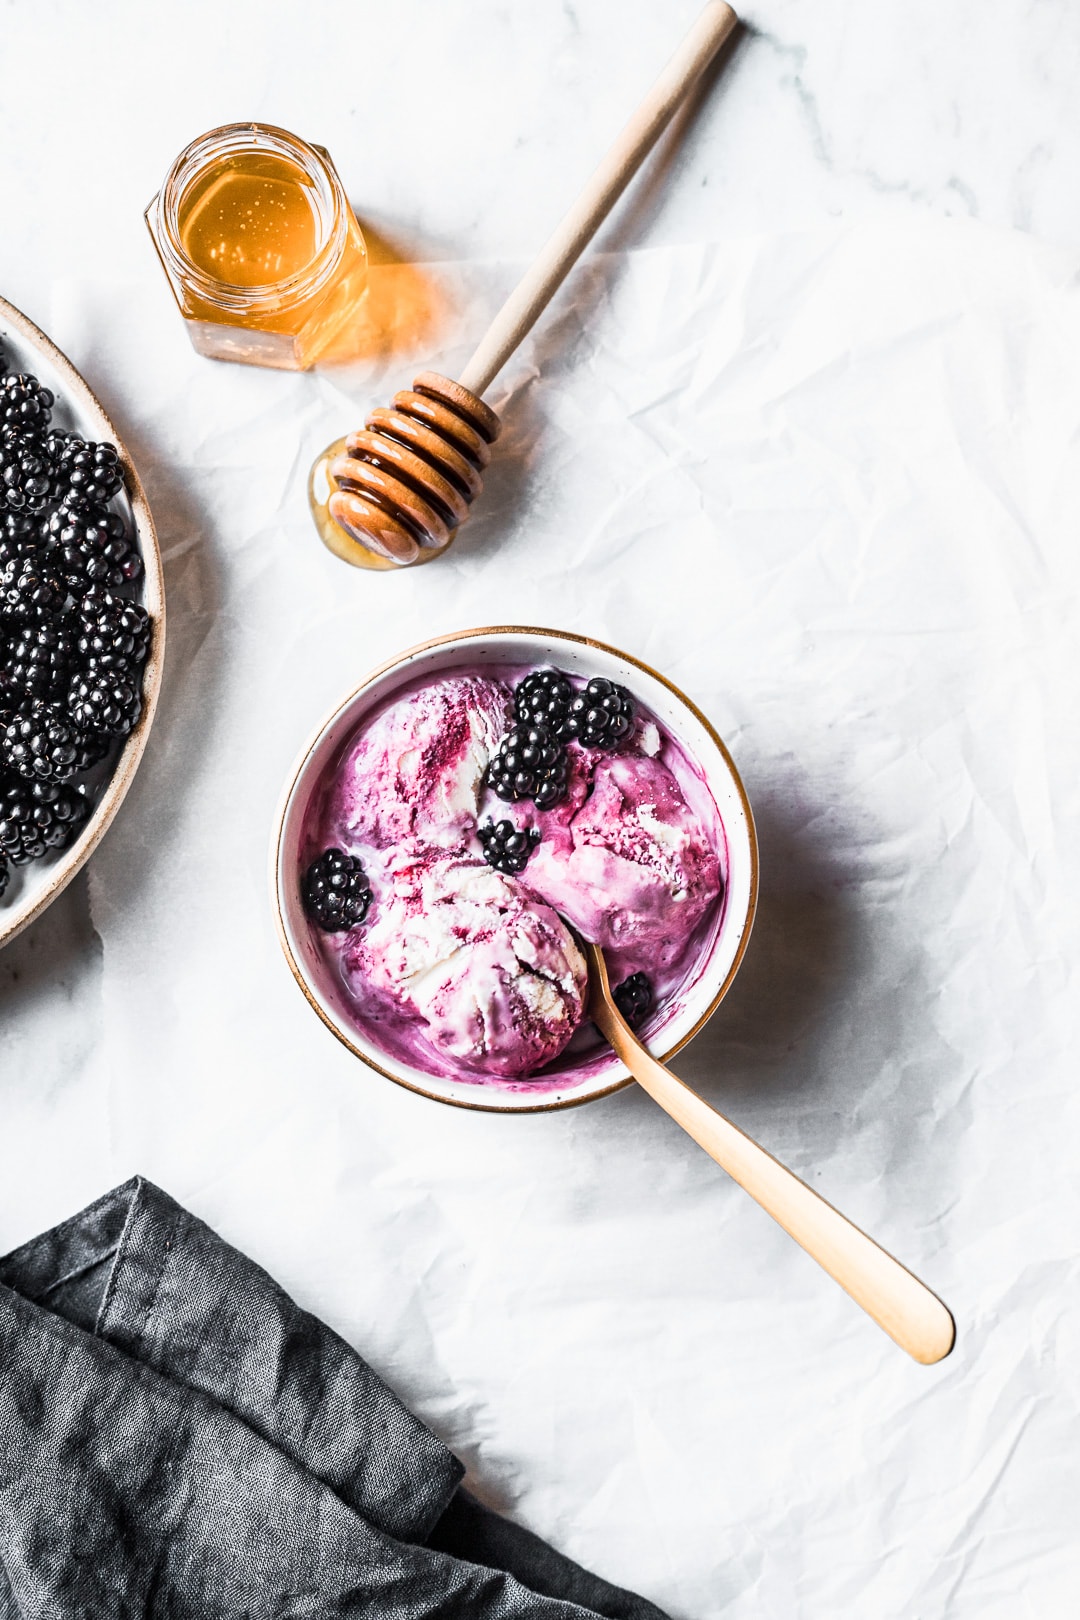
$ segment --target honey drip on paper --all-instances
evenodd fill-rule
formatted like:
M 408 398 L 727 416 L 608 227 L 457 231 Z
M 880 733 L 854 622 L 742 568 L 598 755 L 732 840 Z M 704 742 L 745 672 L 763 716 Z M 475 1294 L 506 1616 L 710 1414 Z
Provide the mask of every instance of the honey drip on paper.
M 185 252 L 193 264 L 217 281 L 241 288 L 256 288 L 279 282 L 302 272 L 312 263 L 320 245 L 319 219 L 313 186 L 302 170 L 286 158 L 273 153 L 252 152 L 227 157 L 198 176 L 180 201 L 178 231 Z

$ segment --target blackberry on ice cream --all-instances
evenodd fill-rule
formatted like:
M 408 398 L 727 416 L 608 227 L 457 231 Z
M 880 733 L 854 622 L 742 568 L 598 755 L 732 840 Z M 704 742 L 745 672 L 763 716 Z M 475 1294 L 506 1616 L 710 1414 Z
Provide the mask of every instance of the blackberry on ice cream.
M 616 747 L 631 735 L 635 713 L 635 700 L 625 688 L 603 677 L 598 677 L 589 681 L 583 691 L 574 697 L 559 734 L 563 740 L 573 739 L 588 749 Z
M 497 796 L 507 801 L 533 800 L 539 809 L 548 809 L 566 796 L 568 761 L 565 751 L 546 728 L 538 725 L 519 724 L 514 726 L 502 741 L 488 768 L 488 783 Z
M 496 823 L 490 819 L 484 825 L 478 826 L 477 833 L 486 863 L 494 869 L 507 874 L 519 874 L 524 870 L 533 851 L 541 836 L 537 829 L 520 830 L 510 821 L 505 819 Z
M 370 885 L 360 860 L 338 848 L 329 848 L 311 862 L 304 876 L 302 890 L 305 909 L 312 921 L 325 932 L 342 932 L 358 926 L 365 919 L 371 900 Z

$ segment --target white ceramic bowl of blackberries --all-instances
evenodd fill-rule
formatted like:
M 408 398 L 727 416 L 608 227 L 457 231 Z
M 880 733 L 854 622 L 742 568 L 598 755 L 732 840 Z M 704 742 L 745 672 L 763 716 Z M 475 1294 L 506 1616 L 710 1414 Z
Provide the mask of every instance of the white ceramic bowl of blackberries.
M 137 473 L 103 408 L 70 362 L 24 315 L 0 298 L 0 945 L 9 941 L 44 910 L 89 858 L 119 809 L 145 748 L 160 683 L 164 638 L 164 599 L 161 564 L 152 520 Z
M 641 1039 L 662 1060 L 671 1057 L 703 1026 L 728 991 L 747 946 L 756 903 L 759 865 L 752 813 L 733 759 L 707 717 L 665 677 L 628 653 L 570 632 L 526 627 L 490 627 L 447 635 L 411 648 L 365 678 L 319 727 L 290 774 L 271 844 L 271 894 L 285 957 L 309 1005 L 345 1046 L 379 1074 L 430 1098 L 468 1108 L 518 1113 L 563 1108 L 606 1095 L 629 1082 L 629 1074 L 590 1022 L 583 939 L 598 941 Z

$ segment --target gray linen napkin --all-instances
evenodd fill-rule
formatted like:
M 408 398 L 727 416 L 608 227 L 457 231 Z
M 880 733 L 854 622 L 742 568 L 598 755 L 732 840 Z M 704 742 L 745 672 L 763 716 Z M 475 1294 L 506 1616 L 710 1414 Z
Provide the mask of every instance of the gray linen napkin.
M 150 1183 L 138 1177 L 0 1261 L 0 1620 L 212 1620 L 292 1620 L 364 1616 L 374 1620 L 589 1620 L 665 1620 L 653 1605 L 592 1576 L 533 1536 L 490 1512 L 460 1488 L 463 1466 L 404 1406 L 350 1346 L 291 1300 L 264 1272 Z

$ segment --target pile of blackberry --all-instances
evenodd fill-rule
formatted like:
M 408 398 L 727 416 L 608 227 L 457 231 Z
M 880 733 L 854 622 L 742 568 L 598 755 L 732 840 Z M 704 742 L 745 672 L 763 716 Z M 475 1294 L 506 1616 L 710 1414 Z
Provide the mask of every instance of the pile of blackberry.
M 569 767 L 567 745 L 573 741 L 587 749 L 616 748 L 630 737 L 634 725 L 635 701 L 626 689 L 603 677 L 591 679 L 582 692 L 576 692 L 567 676 L 554 669 L 534 671 L 520 682 L 514 691 L 514 724 L 488 766 L 488 783 L 497 796 L 511 803 L 531 799 L 543 811 L 562 801 L 567 791 Z
M 124 483 L 116 449 L 52 427 L 53 394 L 30 374 L 4 371 L 0 378 L 0 897 L 8 886 L 10 869 L 69 846 L 89 817 L 92 792 L 77 780 L 101 761 L 134 726 L 141 710 L 142 676 L 150 641 L 150 617 L 130 593 L 142 574 L 142 561 L 128 523 L 110 504 Z

